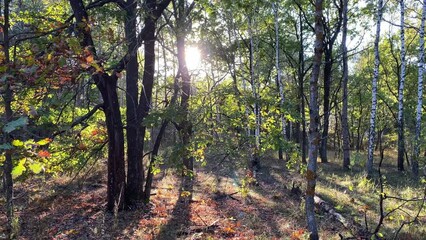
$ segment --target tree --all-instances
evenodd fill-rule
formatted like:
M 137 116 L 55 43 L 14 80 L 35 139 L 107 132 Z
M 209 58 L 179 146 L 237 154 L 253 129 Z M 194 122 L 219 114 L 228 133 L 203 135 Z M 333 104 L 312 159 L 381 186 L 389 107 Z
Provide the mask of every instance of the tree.
M 324 83 L 323 110 L 324 114 L 323 119 L 321 141 L 320 151 L 320 155 L 321 161 L 325 163 L 328 162 L 327 153 L 327 147 L 329 127 L 329 120 L 331 112 L 331 103 L 330 98 L 332 83 L 333 66 L 335 59 L 333 52 L 334 45 L 339 33 L 341 29 L 342 19 L 342 0 L 339 0 L 339 3 L 335 0 L 332 2 L 337 9 L 337 18 L 333 24 L 331 18 L 324 22 L 324 75 Z
M 190 30 L 190 26 L 188 19 L 189 14 L 194 6 L 195 2 L 188 6 L 186 0 L 177 0 L 177 2 L 173 0 L 175 18 L 176 20 L 176 37 L 178 65 L 179 65 L 178 70 L 182 83 L 181 90 L 182 88 L 181 97 L 181 108 L 183 120 L 181 122 L 179 126 L 183 147 L 184 148 L 182 157 L 183 161 L 183 173 L 186 179 L 192 179 L 193 171 L 193 157 L 190 151 L 190 144 L 192 136 L 192 125 L 189 114 L 189 101 L 191 94 L 191 80 L 186 63 L 186 35 Z
M 377 84 L 379 76 L 380 55 L 379 50 L 380 35 L 383 6 L 383 0 L 378 0 L 377 5 L 376 33 L 375 37 L 374 48 L 375 57 L 374 62 L 374 70 L 372 84 L 372 102 L 370 118 L 369 140 L 368 143 L 368 157 L 366 167 L 367 173 L 370 178 L 373 171 L 374 144 L 375 134 L 376 119 L 377 103 Z
M 404 168 L 404 161 L 405 147 L 404 140 L 405 142 L 404 133 L 404 88 L 406 73 L 406 61 L 405 57 L 406 53 L 405 44 L 405 25 L 404 12 L 405 14 L 404 5 L 404 0 L 400 0 L 400 30 L 401 48 L 400 52 L 401 64 L 401 68 L 399 81 L 398 98 L 398 117 L 397 121 L 398 131 L 398 160 L 397 158 L 398 166 L 398 170 L 403 172 Z
M 342 52 L 343 74 L 342 88 L 343 94 L 342 101 L 343 101 L 341 121 L 342 121 L 342 127 L 343 149 L 343 168 L 348 170 L 350 163 L 350 136 L 348 120 L 348 57 L 348 53 L 346 43 L 347 34 L 348 10 L 348 4 L 349 0 L 343 0 L 342 12 L 343 16 L 342 31 Z
M 310 236 L 310 239 L 316 240 L 319 239 L 315 216 L 315 209 L 314 200 L 316 183 L 317 165 L 317 158 L 320 141 L 320 135 L 318 127 L 319 125 L 319 116 L 318 93 L 318 82 L 322 60 L 322 57 L 324 49 L 324 28 L 322 20 L 323 16 L 323 0 L 315 0 L 315 31 L 314 58 L 310 82 L 310 111 L 309 140 L 309 158 L 306 175 L 307 181 L 306 200 L 306 209 L 307 223 Z
M 422 4 L 422 12 L 420 28 L 419 39 L 419 44 L 418 67 L 418 73 L 417 96 L 416 119 L 415 132 L 414 149 L 412 165 L 412 171 L 415 177 L 418 177 L 419 171 L 419 161 L 420 147 L 421 125 L 422 115 L 423 93 L 423 87 L 424 65 L 424 32 L 426 17 L 426 0 L 424 0 Z
M 12 233 L 13 228 L 12 224 L 14 217 L 13 190 L 13 183 L 12 174 L 13 164 L 12 153 L 11 149 L 6 149 L 5 154 L 4 170 L 3 179 L 5 185 L 6 205 L 7 216 L 8 224 L 7 228 L 9 232 L 7 236 L 13 238 Z M 2 48 L 4 55 L 4 59 L 0 59 L 0 62 L 6 66 L 6 73 L 9 74 L 10 68 L 10 60 L 9 47 L 10 41 L 9 37 L 10 19 L 10 0 L 5 0 L 4 3 L 3 12 L 2 16 L 4 20 L 4 23 L 0 25 L 2 36 Z M 11 122 L 13 117 L 12 102 L 13 95 L 11 87 L 11 82 L 10 78 L 6 78 L 4 89 L 3 98 L 5 106 L 5 116 L 6 122 Z M 9 133 L 3 130 L 5 135 L 3 144 L 11 143 L 11 137 Z
M 278 8 L 274 2 L 272 6 L 274 10 L 275 26 L 275 46 L 276 52 L 275 57 L 277 74 L 277 78 L 276 80 L 278 84 L 279 90 L 280 100 L 281 116 L 281 123 L 282 141 L 288 140 L 286 138 L 286 122 L 283 111 L 285 102 L 284 89 L 283 84 L 281 78 L 280 57 L 279 38 L 278 14 Z M 282 159 L 282 154 L 280 154 L 280 158 Z M 288 152 L 286 155 L 288 156 Z M 279 148 L 282 149 L 282 147 Z

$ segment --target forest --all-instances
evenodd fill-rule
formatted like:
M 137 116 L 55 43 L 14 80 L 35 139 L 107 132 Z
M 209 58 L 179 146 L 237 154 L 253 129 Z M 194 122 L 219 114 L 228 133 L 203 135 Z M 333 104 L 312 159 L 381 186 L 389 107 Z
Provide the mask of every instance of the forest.
M 0 0 L 0 190 L 0 239 L 310 239 L 426 239 L 426 136 L 423 99 L 424 93 L 426 0 L 142 0 Z

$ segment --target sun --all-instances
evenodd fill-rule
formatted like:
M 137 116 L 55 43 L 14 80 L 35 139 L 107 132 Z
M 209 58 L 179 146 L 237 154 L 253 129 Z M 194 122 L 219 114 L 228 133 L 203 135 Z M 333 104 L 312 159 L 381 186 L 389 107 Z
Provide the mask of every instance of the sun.
M 201 65 L 201 54 L 200 50 L 196 47 L 192 46 L 190 46 L 186 48 L 186 56 L 185 58 L 187 67 L 189 71 L 199 70 Z

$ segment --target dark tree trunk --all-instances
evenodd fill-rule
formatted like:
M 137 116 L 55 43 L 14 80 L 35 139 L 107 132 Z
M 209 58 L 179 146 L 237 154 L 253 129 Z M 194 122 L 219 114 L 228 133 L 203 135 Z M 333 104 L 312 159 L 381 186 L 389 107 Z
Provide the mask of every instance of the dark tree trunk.
M 108 137 L 108 172 L 107 195 L 107 210 L 112 211 L 116 208 L 121 209 L 125 199 L 123 194 L 125 189 L 125 175 L 124 152 L 124 137 L 123 128 L 119 106 L 118 96 L 116 91 L 117 79 L 116 75 L 110 76 L 106 73 L 94 72 L 92 77 L 98 88 L 102 96 L 104 103 L 103 109 L 105 114 Z M 70 0 L 70 4 L 74 13 L 77 24 L 77 33 L 81 40 L 80 44 L 83 48 L 87 49 L 96 61 L 98 60 L 92 37 L 90 31 L 90 27 L 87 26 L 89 19 L 82 0 Z M 102 65 L 99 61 L 97 65 Z
M 347 36 L 348 6 L 349 0 L 343 0 L 343 15 L 342 38 L 342 44 L 343 78 L 342 84 L 343 94 L 342 98 L 343 101 L 341 121 L 342 123 L 342 128 L 343 150 L 343 169 L 349 169 L 350 165 L 350 134 L 348 120 L 348 60 L 346 42 Z
M 182 82 L 181 105 L 182 112 L 183 116 L 183 120 L 180 125 L 180 130 L 182 142 L 184 149 L 182 159 L 183 157 L 183 173 L 186 179 L 192 179 L 193 169 L 193 159 L 192 155 L 189 150 L 189 147 L 192 136 L 192 124 L 189 118 L 189 100 L 191 93 L 191 78 L 188 71 L 186 63 L 186 55 L 185 51 L 186 41 L 186 32 L 188 31 L 187 14 L 187 10 L 185 6 L 186 0 L 178 0 L 178 4 L 177 8 L 178 12 L 177 24 L 177 45 L 178 57 L 179 71 Z M 184 181 L 188 183 L 190 181 Z
M 306 123 L 305 108 L 304 87 L 305 65 L 304 55 L 303 34 L 303 28 L 302 15 L 303 14 L 299 13 L 299 30 L 300 34 L 299 45 L 299 57 L 298 78 L 298 82 L 299 86 L 298 93 L 300 101 L 300 105 L 299 109 L 301 114 L 301 122 L 302 130 L 300 134 L 299 135 L 300 146 L 302 159 L 302 163 L 306 163 Z
M 12 234 L 13 234 L 14 205 L 13 202 L 13 182 L 12 173 L 13 167 L 12 150 L 5 150 L 5 159 L 3 167 L 4 171 L 3 176 L 6 200 L 7 232 L 7 238 L 13 238 Z M 2 39 L 3 43 L 4 61 L 0 64 L 7 66 L 7 72 L 11 71 L 9 67 L 10 62 L 9 47 L 9 29 L 10 25 L 9 20 L 9 7 L 10 1 L 6 0 L 4 2 L 4 9 L 3 16 L 4 21 Z M 10 80 L 6 80 L 3 98 L 5 106 L 5 118 L 6 122 L 11 122 L 13 114 L 12 105 L 12 101 L 13 95 L 11 87 Z M 12 139 L 9 133 L 4 132 L 4 143 L 10 143 Z
M 93 78 L 102 96 L 104 103 L 104 110 L 108 135 L 108 173 L 107 196 L 107 209 L 111 211 L 115 208 L 121 209 L 124 203 L 125 177 L 124 150 L 124 139 L 123 128 L 117 93 L 116 89 L 117 85 L 117 77 L 99 73 L 94 75 Z
M 323 120 L 323 129 L 321 137 L 321 144 L 319 153 L 320 153 L 321 162 L 326 163 L 328 162 L 327 151 L 328 136 L 329 128 L 330 106 L 330 93 L 331 87 L 332 67 L 333 63 L 332 52 L 332 45 L 326 44 L 324 51 L 324 86 L 323 84 L 324 89 L 323 106 L 324 115 Z
M 129 56 L 129 60 L 125 68 L 126 72 L 126 107 L 127 125 L 126 130 L 127 136 L 127 181 L 126 192 L 125 190 L 127 204 L 131 204 L 138 200 L 142 197 L 144 177 L 144 173 L 142 160 L 139 157 L 141 151 L 143 154 L 143 146 L 139 146 L 138 126 L 141 120 L 138 116 L 138 81 L 139 77 L 137 45 L 136 40 L 136 14 L 137 4 L 135 0 L 128 0 L 126 9 L 125 34 L 127 43 L 128 51 L 132 51 Z

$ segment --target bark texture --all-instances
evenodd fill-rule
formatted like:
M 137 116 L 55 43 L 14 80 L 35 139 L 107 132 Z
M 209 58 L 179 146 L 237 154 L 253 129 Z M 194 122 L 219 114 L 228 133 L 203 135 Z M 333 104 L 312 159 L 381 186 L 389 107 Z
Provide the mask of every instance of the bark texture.
M 405 27 L 404 12 L 405 14 L 404 0 L 400 0 L 400 19 L 401 17 L 400 26 L 401 50 L 400 49 L 401 67 L 400 76 L 399 80 L 398 101 L 398 116 L 397 120 L 398 132 L 398 160 L 397 158 L 398 166 L 398 170 L 403 172 L 404 168 L 404 159 L 405 147 L 404 140 L 405 142 L 404 135 L 404 107 L 403 103 L 404 99 L 404 90 L 406 70 L 406 62 L 405 57 L 406 53 L 405 46 Z
M 423 80 L 424 70 L 423 72 L 424 66 L 424 51 L 425 39 L 424 41 L 425 34 L 424 30 L 425 26 L 426 16 L 426 0 L 423 0 L 422 10 L 422 14 L 420 30 L 419 35 L 419 45 L 418 68 L 418 75 L 417 98 L 416 119 L 415 134 L 414 149 L 412 165 L 412 172 L 416 178 L 419 174 L 419 163 L 418 163 L 420 151 L 420 144 L 422 112 L 423 96 Z
M 372 105 L 370 117 L 369 142 L 368 140 L 368 155 L 367 162 L 366 166 L 367 174 L 370 177 L 373 172 L 374 145 L 375 135 L 376 116 L 377 106 L 377 84 L 379 76 L 379 68 L 380 62 L 379 45 L 380 39 L 381 25 L 383 5 L 383 0 L 378 0 L 377 5 L 376 33 L 374 45 L 375 59 L 374 64 L 374 68 L 372 86 Z
M 306 208 L 307 223 L 310 236 L 310 239 L 315 240 L 319 239 L 315 215 L 315 204 L 314 200 L 317 174 L 317 162 L 318 148 L 320 143 L 319 122 L 318 88 L 318 82 L 324 47 L 323 43 L 324 39 L 324 28 L 322 20 L 323 16 L 323 0 L 315 0 L 315 33 L 314 54 L 314 58 L 311 78 L 310 81 L 310 114 L 309 137 L 309 158 L 306 176 L 307 180 L 306 201 Z
M 348 4 L 349 0 L 343 0 L 343 14 L 342 37 L 342 44 L 343 78 L 342 84 L 343 96 L 342 113 L 341 120 L 342 124 L 343 154 L 343 169 L 349 169 L 350 163 L 350 136 L 348 120 L 348 56 L 346 43 L 347 35 L 347 23 L 348 19 L 347 15 L 348 11 Z

